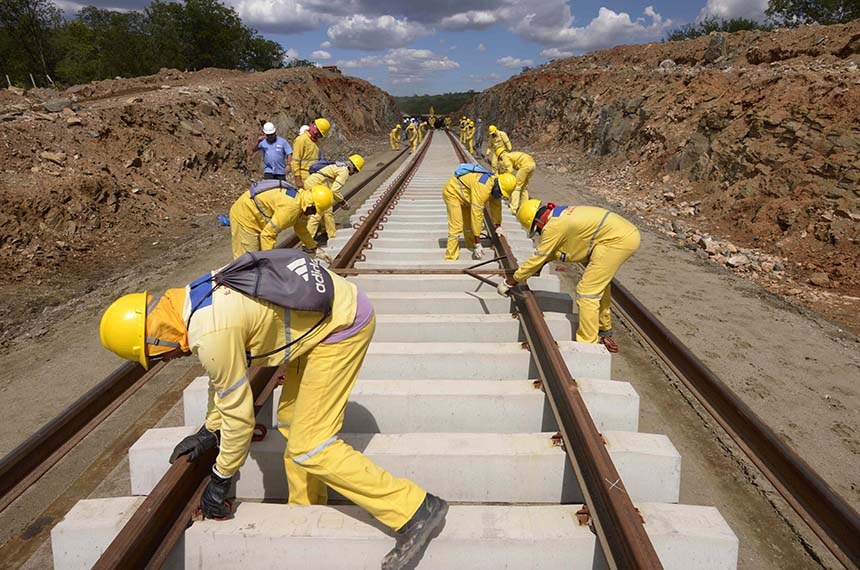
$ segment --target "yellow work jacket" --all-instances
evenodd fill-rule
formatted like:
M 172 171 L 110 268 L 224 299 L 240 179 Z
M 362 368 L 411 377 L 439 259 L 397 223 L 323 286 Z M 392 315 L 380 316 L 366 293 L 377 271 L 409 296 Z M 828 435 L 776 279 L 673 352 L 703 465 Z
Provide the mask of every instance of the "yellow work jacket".
M 393 140 L 398 140 L 400 139 L 401 131 L 399 127 L 399 126 L 390 131 L 390 138 Z
M 259 233 L 261 250 L 269 250 L 273 248 L 278 234 L 287 228 L 292 227 L 304 246 L 312 249 L 316 248 L 316 244 L 306 227 L 307 219 L 304 215 L 304 210 L 313 204 L 311 193 L 306 190 L 275 188 L 258 193 L 253 200 L 248 190 L 235 201 L 230 210 L 231 225 L 237 223 L 246 229 Z
M 526 167 L 535 167 L 535 162 L 532 156 L 526 153 L 518 151 L 510 151 L 502 154 L 499 160 L 499 172 L 501 173 L 517 171 Z
M 305 187 L 309 190 L 318 185 L 325 185 L 331 189 L 336 201 L 342 202 L 344 199 L 341 190 L 349 178 L 349 168 L 341 163 L 334 163 L 323 168 L 308 176 L 305 181 Z
M 303 182 L 309 175 L 309 169 L 313 164 L 319 160 L 320 153 L 318 145 L 312 141 L 307 131 L 297 137 L 292 145 L 293 151 L 291 163 L 291 168 L 294 175 L 298 175 Z
M 491 194 L 496 177 L 492 175 L 479 173 L 468 173 L 460 177 L 452 176 L 443 189 L 443 196 L 446 202 L 454 202 L 471 207 L 471 228 L 477 236 L 483 227 L 484 217 L 483 208 L 489 203 L 490 210 L 493 223 L 497 225 L 501 224 L 501 200 L 492 198 Z
M 322 313 L 291 310 L 248 296 L 225 287 L 211 288 L 212 282 L 186 287 L 186 298 L 183 310 L 183 320 L 187 322 L 192 309 L 196 307 L 188 328 L 189 348 L 199 359 L 210 379 L 206 426 L 209 431 L 221 430 L 220 450 L 216 462 L 217 471 L 225 476 L 232 476 L 243 464 L 247 455 L 255 422 L 252 392 L 248 383 L 249 355 L 261 355 L 276 350 L 292 341 L 298 341 L 286 350 L 249 362 L 253 367 L 276 366 L 293 361 L 312 349 L 332 333 L 349 327 L 355 319 L 357 288 L 339 275 L 331 274 L 334 290 L 332 313 L 321 323 Z M 204 281 L 209 274 L 191 284 Z
M 407 127 L 406 131 L 407 135 L 409 141 L 413 141 L 418 134 L 416 129 L 414 125 L 412 124 L 411 124 Z
M 509 137 L 504 131 L 497 130 L 495 134 L 491 134 L 489 142 L 490 150 L 495 153 L 498 148 L 502 148 L 506 151 L 511 151 L 512 147 Z
M 608 244 L 623 239 L 636 229 L 634 225 L 622 217 L 602 208 L 587 206 L 556 206 L 542 230 L 540 243 L 536 249 L 535 254 L 523 263 L 514 274 L 514 279 L 518 282 L 524 281 L 539 271 L 544 264 L 558 259 L 564 262 L 586 262 L 596 244 Z

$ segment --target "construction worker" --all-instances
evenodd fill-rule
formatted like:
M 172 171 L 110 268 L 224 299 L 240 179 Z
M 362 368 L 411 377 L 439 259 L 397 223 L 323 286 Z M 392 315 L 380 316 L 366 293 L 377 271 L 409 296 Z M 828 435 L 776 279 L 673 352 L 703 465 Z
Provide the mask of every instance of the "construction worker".
M 316 118 L 309 126 L 308 130 L 297 137 L 294 142 L 293 147 L 293 155 L 291 164 L 293 173 L 295 178 L 295 186 L 298 188 L 303 188 L 304 180 L 309 176 L 309 168 L 320 159 L 320 151 L 318 145 L 319 141 L 328 134 L 330 128 L 330 124 L 328 120 L 324 118 Z
M 512 151 L 512 146 L 509 137 L 505 132 L 500 130 L 494 125 L 490 125 L 488 128 L 489 141 L 488 139 L 487 158 L 491 159 L 491 165 L 494 171 L 498 173 L 497 158 L 499 150 Z
M 520 205 L 529 200 L 528 189 L 529 181 L 536 167 L 536 163 L 532 156 L 524 152 L 497 150 L 497 164 L 499 172 L 505 172 L 516 173 L 516 186 L 513 192 L 510 196 L 506 196 L 509 200 L 509 206 L 512 211 L 516 213 Z
M 411 147 L 411 152 L 413 155 L 416 151 L 419 142 L 418 135 L 418 130 L 415 125 L 414 121 L 410 121 L 410 122 L 406 129 L 406 133 Z
M 462 116 L 459 123 L 459 140 L 461 144 L 465 144 L 465 131 L 467 118 L 464 116 Z
M 586 262 L 586 268 L 576 288 L 576 298 L 579 322 L 576 337 L 577 342 L 602 343 L 609 352 L 618 352 L 618 346 L 612 336 L 610 303 L 611 299 L 610 283 L 620 267 L 639 247 L 640 237 L 638 229 L 623 217 L 602 208 L 587 206 L 558 206 L 552 203 L 542 204 L 539 200 L 531 199 L 522 204 L 515 215 L 531 237 L 535 233 L 541 234 L 541 240 L 533 256 L 524 262 L 513 275 L 500 283 L 498 287 L 499 293 L 505 295 L 515 286 L 540 271 L 544 264 L 556 260 L 569 263 Z
M 444 125 L 446 130 L 450 130 L 452 122 L 452 120 L 450 116 L 445 116 L 444 121 Z
M 399 146 L 401 134 L 401 129 L 398 123 L 390 132 L 390 140 L 391 150 L 395 150 L 395 151 L 399 150 Z
M 460 251 L 459 244 L 460 234 L 464 235 L 467 248 L 473 250 L 472 259 L 482 259 L 484 254 L 483 248 L 478 239 L 483 227 L 485 205 L 489 204 L 492 220 L 496 227 L 500 227 L 502 219 L 501 206 L 501 197 L 503 193 L 511 193 L 516 183 L 515 176 L 508 174 L 497 176 L 488 172 L 478 165 L 462 165 L 443 187 L 442 194 L 446 206 L 448 223 L 447 245 L 445 256 L 445 260 L 458 260 Z M 463 167 L 474 167 L 474 171 L 460 173 Z
M 420 144 L 423 140 L 426 135 L 427 123 L 428 122 L 421 120 L 418 126 L 418 143 Z
M 328 487 L 363 508 L 396 533 L 396 546 L 382 559 L 383 570 L 400 570 L 415 562 L 430 539 L 443 526 L 448 504 L 407 479 L 393 476 L 338 438 L 348 401 L 375 330 L 375 314 L 368 297 L 351 282 L 323 268 L 319 262 L 293 250 L 274 250 L 240 262 L 251 264 L 237 270 L 269 275 L 289 284 L 289 298 L 280 287 L 266 286 L 253 295 L 244 288 L 220 281 L 213 287 L 217 272 L 227 276 L 234 265 L 206 274 L 185 287 L 169 289 L 161 296 L 153 296 L 144 291 L 119 297 L 103 313 L 99 332 L 103 347 L 148 369 L 153 363 L 196 354 L 209 377 L 209 400 L 205 423 L 198 432 L 185 438 L 172 450 L 171 464 L 185 454 L 189 462 L 216 448 L 217 456 L 199 506 L 204 517 L 223 521 L 234 516 L 227 497 L 233 480 L 248 456 L 255 424 L 253 392 L 248 381 L 249 366 L 287 366 L 277 414 L 279 430 L 287 441 L 284 458 L 290 505 L 326 504 Z M 329 313 L 291 309 L 294 298 L 297 305 L 308 299 L 324 301 Z M 274 288 L 280 299 L 287 299 L 284 304 L 272 302 Z
M 362 155 L 354 154 L 349 156 L 347 161 L 338 161 L 323 167 L 308 176 L 305 182 L 312 187 L 320 184 L 330 188 L 334 199 L 345 208 L 349 207 L 341 191 L 350 176 L 360 171 L 364 164 Z M 312 215 L 308 223 L 307 228 L 311 236 L 316 236 L 321 219 L 324 223 L 325 231 L 328 240 L 336 237 L 336 226 L 332 209 Z
M 272 250 L 279 232 L 292 227 L 308 252 L 315 252 L 324 259 L 328 259 L 328 253 L 318 247 L 307 227 L 307 216 L 330 210 L 333 198 L 331 189 L 323 185 L 311 186 L 306 189 L 297 189 L 280 180 L 275 184 L 262 181 L 255 184 L 234 202 L 230 210 L 231 244 L 234 259 L 248 252 Z
M 292 148 L 286 140 L 276 134 L 276 126 L 271 122 L 266 122 L 262 128 L 263 133 L 249 149 L 252 156 L 258 151 L 262 151 L 263 155 L 263 179 L 272 179 L 285 180 L 287 172 L 287 164 L 291 163 Z
M 481 153 L 481 149 L 483 145 L 483 132 L 482 119 L 478 118 L 475 125 L 474 147 L 479 155 Z
M 468 150 L 470 154 L 474 156 L 475 151 L 474 147 L 475 127 L 473 120 L 468 120 L 466 124 L 466 141 Z

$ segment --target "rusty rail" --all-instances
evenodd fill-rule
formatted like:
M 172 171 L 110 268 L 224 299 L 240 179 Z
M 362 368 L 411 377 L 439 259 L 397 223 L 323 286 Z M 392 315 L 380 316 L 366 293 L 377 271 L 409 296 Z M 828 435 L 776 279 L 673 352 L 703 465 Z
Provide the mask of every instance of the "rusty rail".
M 644 528 L 643 520 L 633 505 L 621 479 L 562 356 L 534 296 L 527 286 L 520 286 L 512 295 L 544 388 L 560 429 L 569 461 L 574 470 L 586 503 L 591 520 L 607 562 L 613 568 L 660 569 L 662 565 Z M 489 210 L 485 208 L 485 221 L 498 255 L 503 257 L 502 264 L 508 272 L 516 269 L 517 262 L 505 238 L 497 234 Z M 449 133 L 449 138 L 461 160 L 465 162 L 469 158 Z
M 703 406 L 745 453 L 837 559 L 847 568 L 860 568 L 860 515 L 838 494 L 792 449 L 770 428 L 720 379 L 617 280 L 612 281 L 612 295 L 615 307 L 692 392 Z

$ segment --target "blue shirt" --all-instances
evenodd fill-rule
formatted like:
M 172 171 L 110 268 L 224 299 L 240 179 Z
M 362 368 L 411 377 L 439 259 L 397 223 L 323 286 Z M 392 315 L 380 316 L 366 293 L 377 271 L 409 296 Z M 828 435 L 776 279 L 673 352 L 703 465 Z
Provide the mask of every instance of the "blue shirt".
M 257 148 L 263 151 L 264 173 L 268 173 L 282 175 L 286 174 L 286 157 L 292 153 L 292 147 L 286 140 L 277 136 L 275 142 L 269 143 L 265 138 L 257 144 Z

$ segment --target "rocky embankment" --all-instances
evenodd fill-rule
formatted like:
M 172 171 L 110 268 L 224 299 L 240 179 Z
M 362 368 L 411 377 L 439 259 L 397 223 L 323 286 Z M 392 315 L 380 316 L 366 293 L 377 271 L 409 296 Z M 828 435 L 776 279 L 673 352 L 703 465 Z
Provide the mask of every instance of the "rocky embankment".
M 300 68 L 253 73 L 209 69 L 194 73 L 165 70 L 154 76 L 96 82 L 64 90 L 0 91 L 0 261 L 3 265 L 0 287 L 12 287 L 24 296 L 27 287 L 80 283 L 158 251 L 158 244 L 207 218 L 226 210 L 253 177 L 261 172 L 259 155 L 252 162 L 246 153 L 247 141 L 258 138 L 262 121 L 273 120 L 284 137 L 292 141 L 301 125 L 318 116 L 328 117 L 335 126 L 321 148 L 328 157 L 351 151 L 369 152 L 379 147 L 398 115 L 392 96 L 362 80 L 316 69 Z M 7 307 L 0 311 L 0 322 L 5 320 Z
M 782 269 L 803 288 L 809 285 L 826 294 L 860 301 L 860 68 L 860 21 L 838 26 L 808 26 L 793 30 L 717 34 L 688 41 L 619 47 L 550 63 L 513 78 L 480 94 L 463 111 L 507 129 L 515 145 L 545 154 L 554 166 L 595 180 L 615 202 L 644 214 L 662 228 L 718 262 L 745 272 Z

